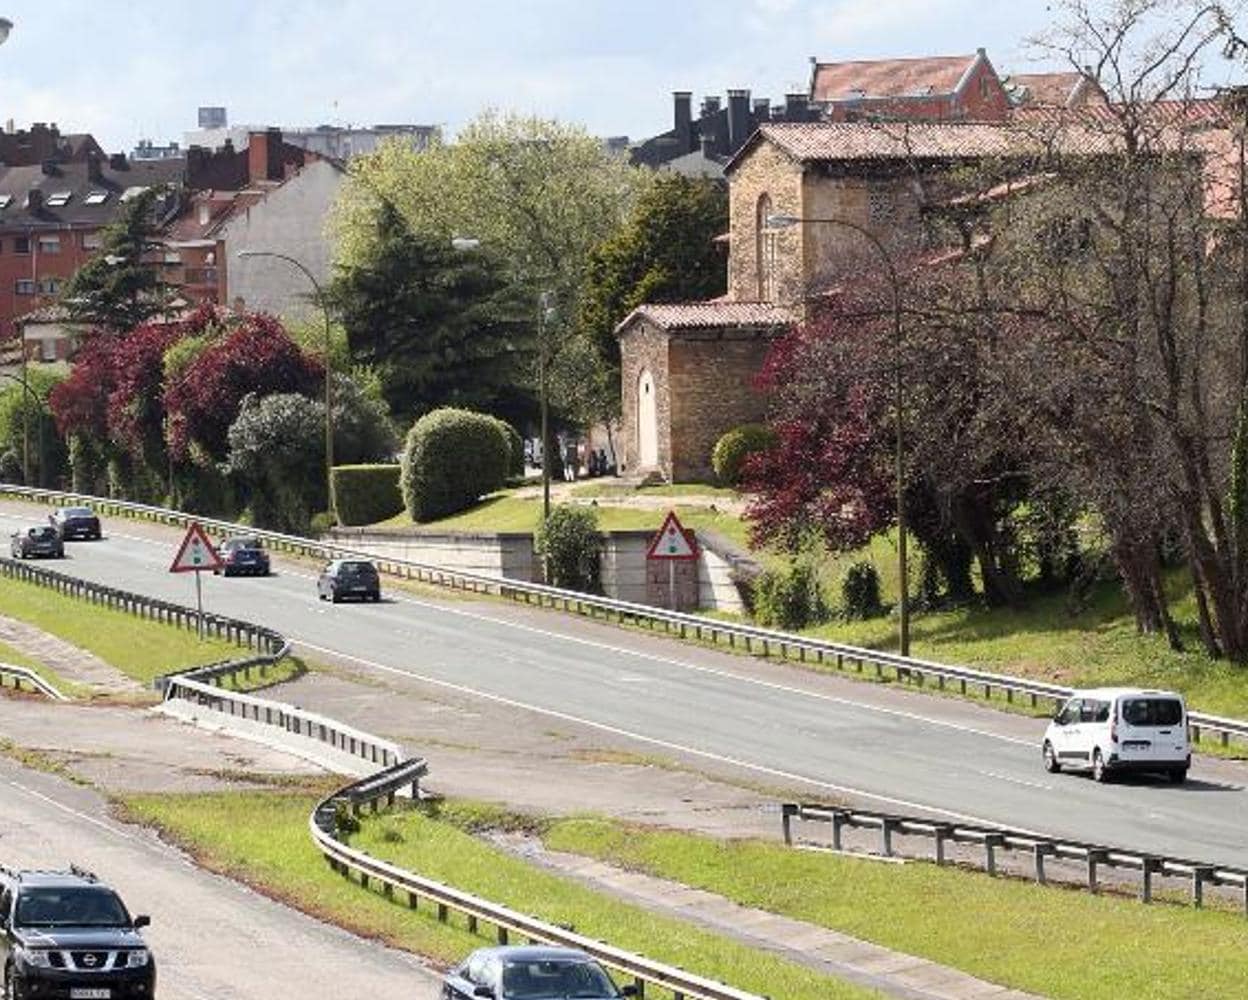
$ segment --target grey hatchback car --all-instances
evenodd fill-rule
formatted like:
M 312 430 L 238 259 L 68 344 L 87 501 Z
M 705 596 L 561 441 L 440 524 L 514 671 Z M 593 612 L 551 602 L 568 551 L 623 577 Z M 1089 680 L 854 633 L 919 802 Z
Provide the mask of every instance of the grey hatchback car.
M 589 955 L 575 949 L 540 946 L 503 946 L 478 949 L 445 976 L 442 995 L 445 1000 L 474 1000 L 481 997 L 496 1000 L 613 1000 L 637 995 L 636 986 L 617 987 L 604 969 Z
M 46 557 L 51 558 L 63 558 L 65 553 L 63 540 L 57 530 L 49 525 L 37 525 L 14 532 L 11 537 L 11 553 L 14 558 Z
M 318 578 L 318 597 L 322 600 L 327 599 L 334 603 L 348 597 L 355 597 L 363 600 L 380 601 L 380 584 L 378 571 L 372 562 L 364 560 L 335 560 L 327 565 Z

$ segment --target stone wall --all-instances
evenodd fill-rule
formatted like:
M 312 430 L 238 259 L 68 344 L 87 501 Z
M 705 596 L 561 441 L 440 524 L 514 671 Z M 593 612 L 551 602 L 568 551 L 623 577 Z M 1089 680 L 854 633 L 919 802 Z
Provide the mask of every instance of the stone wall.
M 671 446 L 671 465 L 667 471 L 672 481 L 702 481 L 712 478 L 711 454 L 716 441 L 725 432 L 741 424 L 761 420 L 766 412 L 766 400 L 752 389 L 752 380 L 761 367 L 775 331 L 732 328 L 727 330 L 684 331 L 672 338 L 670 346 Z
M 323 537 L 325 541 L 359 550 L 377 558 L 400 559 L 498 578 L 537 582 L 541 579 L 540 566 L 534 555 L 533 535 L 526 533 L 433 533 L 374 530 L 367 528 L 337 528 Z
M 729 202 L 731 243 L 729 255 L 728 298 L 737 301 L 761 301 L 758 277 L 758 229 L 757 220 L 759 201 L 763 195 L 769 196 L 771 213 L 804 216 L 802 167 L 769 142 L 758 142 L 732 172 L 730 179 Z M 772 301 L 795 302 L 801 297 L 802 277 L 800 263 L 804 226 L 762 235 L 762 249 L 772 262 Z
M 620 438 L 617 447 L 622 458 L 621 472 L 630 475 L 647 471 L 639 468 L 638 385 L 642 372 L 648 369 L 654 378 L 658 432 L 658 451 L 659 467 L 666 475 L 670 475 L 671 436 L 670 431 L 671 399 L 669 393 L 669 376 L 668 335 L 646 319 L 638 319 L 620 335 L 622 420 Z

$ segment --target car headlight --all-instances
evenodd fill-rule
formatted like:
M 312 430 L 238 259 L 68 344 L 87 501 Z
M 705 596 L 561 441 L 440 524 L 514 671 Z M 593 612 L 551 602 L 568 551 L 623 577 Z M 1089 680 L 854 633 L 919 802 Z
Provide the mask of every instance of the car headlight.
M 149 964 L 150 958 L 150 953 L 148 949 L 144 948 L 138 948 L 130 951 L 128 956 L 127 967 L 132 968 L 140 968 L 145 967 Z
M 15 951 L 15 957 L 29 966 L 35 968 L 51 968 L 50 952 L 45 950 L 22 948 Z

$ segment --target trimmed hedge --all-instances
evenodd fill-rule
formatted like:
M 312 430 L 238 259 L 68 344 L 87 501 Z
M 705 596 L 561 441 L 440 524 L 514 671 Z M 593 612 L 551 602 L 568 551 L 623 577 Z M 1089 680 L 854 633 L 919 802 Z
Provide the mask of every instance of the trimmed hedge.
M 505 484 L 510 458 L 510 448 L 494 417 L 461 409 L 442 408 L 431 412 L 417 420 L 408 434 L 402 459 L 400 482 L 404 505 L 414 521 L 425 522 L 456 513 L 474 504 L 484 495 L 498 490 Z
M 400 466 L 396 464 L 360 464 L 354 465 L 335 466 L 332 471 L 333 502 L 339 523 L 349 526 L 367 525 L 393 517 L 405 508 L 400 488 Z
M 519 432 L 509 423 L 499 418 L 493 418 L 507 443 L 509 451 L 508 476 L 513 477 L 523 477 L 525 473 L 525 463 L 524 442 Z
M 744 461 L 750 454 L 768 449 L 775 444 L 776 438 L 772 430 L 761 424 L 747 424 L 730 430 L 721 436 L 714 446 L 711 463 L 718 480 L 724 485 L 735 486 L 739 484 Z
M 594 593 L 601 593 L 600 552 L 602 541 L 597 528 L 597 516 L 594 508 L 574 505 L 559 505 L 554 507 L 539 529 L 536 540 L 536 550 L 543 560 L 547 584 L 565 589 Z

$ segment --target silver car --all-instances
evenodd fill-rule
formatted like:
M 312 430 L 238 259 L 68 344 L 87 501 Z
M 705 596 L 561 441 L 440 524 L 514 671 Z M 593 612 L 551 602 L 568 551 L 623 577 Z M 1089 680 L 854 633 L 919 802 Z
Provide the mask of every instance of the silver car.
M 64 543 L 58 531 L 50 525 L 37 525 L 14 532 L 11 537 L 11 553 L 14 558 L 30 558 L 35 557 L 64 558 Z

